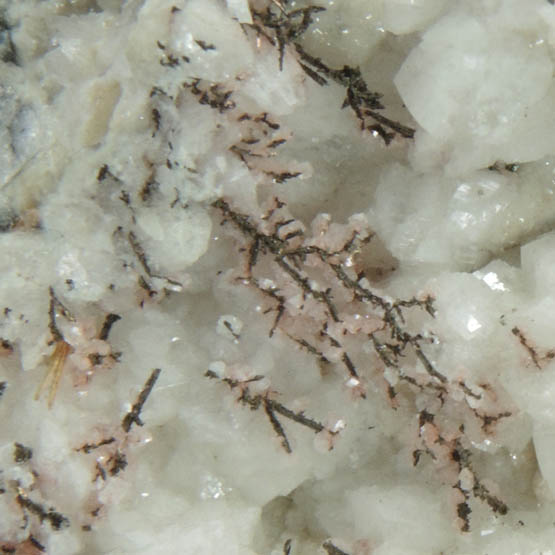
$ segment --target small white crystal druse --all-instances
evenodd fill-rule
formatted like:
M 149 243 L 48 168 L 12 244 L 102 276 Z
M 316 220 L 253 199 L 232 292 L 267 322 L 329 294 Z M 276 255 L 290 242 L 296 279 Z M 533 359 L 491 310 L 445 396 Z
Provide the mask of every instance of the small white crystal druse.
M 555 5 L 546 0 L 61 0 L 0 0 L 0 552 L 48 554 L 405 555 L 548 554 L 555 549 L 555 206 Z

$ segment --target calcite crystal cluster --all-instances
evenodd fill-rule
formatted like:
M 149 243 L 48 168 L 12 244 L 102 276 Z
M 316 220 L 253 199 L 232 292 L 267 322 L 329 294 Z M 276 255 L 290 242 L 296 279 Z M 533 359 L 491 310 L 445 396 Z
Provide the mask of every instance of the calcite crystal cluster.
M 555 333 L 555 5 L 543 0 L 0 0 L 0 552 L 17 554 L 394 555 L 545 555 L 555 551 Z

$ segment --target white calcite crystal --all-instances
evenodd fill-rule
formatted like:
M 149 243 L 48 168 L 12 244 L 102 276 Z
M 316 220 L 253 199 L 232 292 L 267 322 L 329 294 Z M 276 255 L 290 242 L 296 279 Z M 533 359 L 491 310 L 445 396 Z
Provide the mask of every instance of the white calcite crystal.
M 555 282 L 555 5 L 546 0 L 27 0 L 0 0 L 0 552 L 20 554 L 363 555 L 552 554 L 555 544 Z

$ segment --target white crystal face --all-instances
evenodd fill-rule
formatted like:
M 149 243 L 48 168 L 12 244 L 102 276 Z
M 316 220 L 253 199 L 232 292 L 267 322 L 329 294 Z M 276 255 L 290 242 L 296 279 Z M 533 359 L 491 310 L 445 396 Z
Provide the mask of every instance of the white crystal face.
M 99 554 L 384 555 L 551 553 L 555 544 L 555 194 L 555 50 L 555 8 L 550 0 L 68 0 L 48 2 L 0 0 L 0 515 L 1 553 Z

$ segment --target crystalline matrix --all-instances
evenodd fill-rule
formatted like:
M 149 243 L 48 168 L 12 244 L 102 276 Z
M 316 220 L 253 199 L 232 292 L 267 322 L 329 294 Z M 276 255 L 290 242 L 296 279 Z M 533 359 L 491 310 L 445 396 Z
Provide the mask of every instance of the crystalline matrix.
M 0 552 L 20 554 L 85 554 L 460 555 L 549 554 L 555 550 L 555 85 L 555 5 L 546 0 L 25 0 L 0 0 Z

